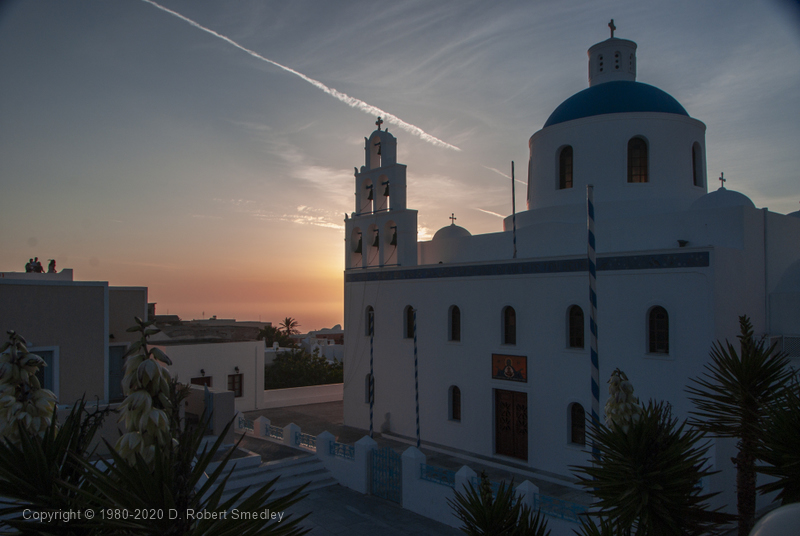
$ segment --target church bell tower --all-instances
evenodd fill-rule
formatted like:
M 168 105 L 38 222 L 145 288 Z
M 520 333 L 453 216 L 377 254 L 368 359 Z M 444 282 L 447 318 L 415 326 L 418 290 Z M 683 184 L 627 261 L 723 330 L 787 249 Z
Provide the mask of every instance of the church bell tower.
M 407 209 L 407 197 L 406 166 L 397 162 L 397 139 L 381 126 L 383 122 L 380 117 L 376 122 L 377 128 L 365 141 L 365 164 L 355 171 L 355 211 L 345 220 L 346 236 L 346 246 L 345 265 L 346 269 L 374 268 L 400 266 L 413 266 L 417 264 L 417 211 Z

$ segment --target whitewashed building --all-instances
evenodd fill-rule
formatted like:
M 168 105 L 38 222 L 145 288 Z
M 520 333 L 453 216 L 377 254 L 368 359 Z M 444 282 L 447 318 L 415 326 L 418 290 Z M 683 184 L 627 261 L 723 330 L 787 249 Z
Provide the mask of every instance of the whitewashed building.
M 736 340 L 739 315 L 749 314 L 757 334 L 789 339 L 800 335 L 800 213 L 785 215 L 756 208 L 750 199 L 707 177 L 705 127 L 665 91 L 636 81 L 636 43 L 613 37 L 589 48 L 589 87 L 566 99 L 529 140 L 527 210 L 505 219 L 502 232 L 476 235 L 454 224 L 439 230 L 430 242 L 417 240 L 417 212 L 406 204 L 406 167 L 397 162 L 397 140 L 379 126 L 365 141 L 365 163 L 355 174 L 356 210 L 346 219 L 344 423 L 354 427 L 381 429 L 412 438 L 416 436 L 415 361 L 418 357 L 419 431 L 423 442 L 449 447 L 559 475 L 570 475 L 569 466 L 587 462 L 583 421 L 591 408 L 586 187 L 593 184 L 596 215 L 600 393 L 601 409 L 607 395 L 605 381 L 617 366 L 627 373 L 641 398 L 670 401 L 676 416 L 686 417 L 691 407 L 684 390 L 690 379 L 700 376 L 714 340 Z M 720 501 L 734 505 L 730 442 L 716 441 L 710 454 L 722 474 L 711 479 L 711 490 L 725 492 Z M 374 379 L 374 408 L 370 406 L 369 375 Z

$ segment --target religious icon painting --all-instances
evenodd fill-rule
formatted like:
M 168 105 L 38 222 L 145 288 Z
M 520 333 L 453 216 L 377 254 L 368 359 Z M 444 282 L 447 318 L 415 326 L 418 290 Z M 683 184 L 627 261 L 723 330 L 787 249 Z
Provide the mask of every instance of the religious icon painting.
M 527 356 L 519 356 L 496 354 L 492 354 L 492 378 L 502 380 L 522 382 L 527 382 Z

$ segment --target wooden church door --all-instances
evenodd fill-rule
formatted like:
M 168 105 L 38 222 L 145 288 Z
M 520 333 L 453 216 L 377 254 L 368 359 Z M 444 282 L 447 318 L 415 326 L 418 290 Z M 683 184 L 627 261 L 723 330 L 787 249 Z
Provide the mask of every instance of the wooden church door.
M 496 436 L 495 449 L 497 454 L 506 455 L 524 460 L 528 460 L 528 430 L 527 407 L 527 393 L 514 391 L 500 390 L 495 390 L 495 418 Z

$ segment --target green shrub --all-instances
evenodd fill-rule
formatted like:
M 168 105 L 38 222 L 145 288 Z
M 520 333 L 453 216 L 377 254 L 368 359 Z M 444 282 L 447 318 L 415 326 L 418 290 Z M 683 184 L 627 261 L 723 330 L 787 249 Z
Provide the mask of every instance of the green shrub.
M 265 389 L 276 389 L 338 383 L 343 383 L 343 363 L 336 361 L 330 363 L 324 358 L 319 356 L 317 352 L 310 354 L 298 349 L 294 349 L 278 355 L 273 362 L 265 367 Z

